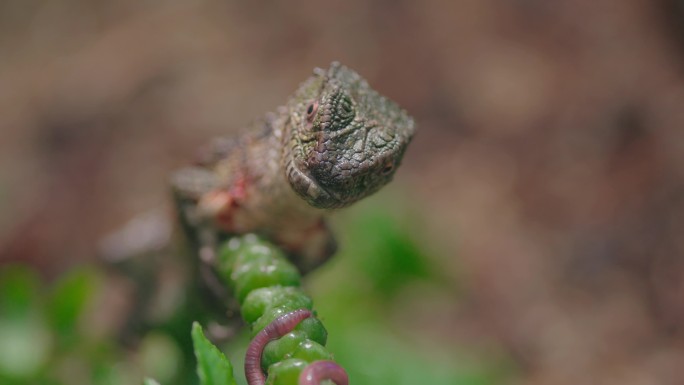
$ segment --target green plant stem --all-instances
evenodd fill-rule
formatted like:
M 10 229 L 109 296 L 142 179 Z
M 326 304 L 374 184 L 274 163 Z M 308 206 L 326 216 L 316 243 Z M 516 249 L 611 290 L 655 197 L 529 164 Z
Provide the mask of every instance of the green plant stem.
M 224 243 L 219 249 L 216 267 L 220 277 L 232 291 L 240 304 L 242 317 L 249 324 L 252 338 L 269 325 L 284 315 L 302 309 L 313 310 L 313 301 L 300 289 L 301 275 L 293 264 L 287 259 L 282 251 L 269 242 L 252 234 L 235 237 Z M 301 372 L 312 362 L 332 359 L 332 355 L 325 347 L 328 332 L 317 317 L 309 317 L 298 323 L 293 330 L 270 342 L 265 346 L 261 361 L 261 369 L 268 373 L 266 384 L 277 385 L 296 385 Z

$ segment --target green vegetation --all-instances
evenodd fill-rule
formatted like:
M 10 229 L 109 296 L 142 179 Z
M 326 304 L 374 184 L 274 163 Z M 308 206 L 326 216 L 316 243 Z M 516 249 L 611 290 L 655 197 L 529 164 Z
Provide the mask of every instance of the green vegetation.
M 191 319 L 206 321 L 207 314 L 183 314 L 159 328 L 144 329 L 133 345 L 123 345 L 111 323 L 120 314 L 102 314 L 102 301 L 113 300 L 106 294 L 109 278 L 103 271 L 90 267 L 74 269 L 50 284 L 43 282 L 36 272 L 24 266 L 4 266 L 0 272 L 0 384 L 80 385 L 157 384 L 244 384 L 242 361 L 248 340 L 279 315 L 301 308 L 316 309 L 318 318 L 308 318 L 282 338 L 267 344 L 261 365 L 269 371 L 269 384 L 294 384 L 300 371 L 311 361 L 334 358 L 349 374 L 351 384 L 452 384 L 484 385 L 500 383 L 510 374 L 510 362 L 502 355 L 490 354 L 483 360 L 476 347 L 446 345 L 420 328 L 407 328 L 401 320 L 418 315 L 423 319 L 428 317 L 407 306 L 407 293 L 433 301 L 443 297 L 450 307 L 459 298 L 459 284 L 441 275 L 443 270 L 415 230 L 415 218 L 405 217 L 377 207 L 378 202 L 372 199 L 346 212 L 338 223 L 341 249 L 335 258 L 303 280 L 279 250 L 250 237 L 237 238 L 220 249 L 218 273 L 232 289 L 241 305 L 242 316 L 250 327 L 217 348 L 206 339 L 199 324 L 190 325 Z M 180 337 L 189 337 L 192 328 L 192 344 Z
M 192 327 L 192 337 L 194 345 L 194 349 L 197 360 L 197 372 L 201 385 L 232 385 L 236 384 L 233 374 L 233 367 L 222 352 L 209 341 L 204 335 L 201 326 L 195 322 Z

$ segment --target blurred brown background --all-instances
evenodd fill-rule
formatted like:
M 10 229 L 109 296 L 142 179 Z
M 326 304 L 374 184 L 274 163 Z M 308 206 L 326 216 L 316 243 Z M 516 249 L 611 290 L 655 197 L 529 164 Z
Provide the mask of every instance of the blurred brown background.
M 165 176 L 192 155 L 195 147 L 215 135 L 239 130 L 245 123 L 280 104 L 314 68 L 338 59 L 363 74 L 373 86 L 413 113 L 420 129 L 392 188 L 403 191 L 423 218 L 429 242 L 443 253 L 448 274 L 465 274 L 467 301 L 440 315 L 455 344 L 471 329 L 498 341 L 521 369 L 516 384 L 684 384 L 684 66 L 684 8 L 675 1 L 629 0 L 532 0 L 267 2 L 50 1 L 6 0 L 0 3 L 0 226 L 0 262 L 29 262 L 49 277 L 94 256 L 97 240 L 140 212 L 169 204 Z

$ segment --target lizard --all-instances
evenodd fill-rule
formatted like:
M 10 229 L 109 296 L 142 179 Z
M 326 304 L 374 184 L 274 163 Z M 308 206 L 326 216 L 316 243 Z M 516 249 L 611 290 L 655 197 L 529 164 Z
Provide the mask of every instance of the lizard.
M 415 126 L 413 118 L 394 102 L 378 93 L 356 72 L 338 62 L 332 62 L 328 69 L 316 68 L 311 76 L 305 80 L 283 106 L 253 122 L 246 133 L 236 138 L 217 138 L 201 149 L 194 163 L 172 173 L 171 184 L 180 220 L 203 262 L 211 262 L 220 241 L 234 234 L 259 233 L 284 249 L 303 272 L 309 271 L 329 258 L 336 251 L 336 243 L 325 219 L 329 212 L 345 207 L 377 191 L 392 179 L 414 134 Z

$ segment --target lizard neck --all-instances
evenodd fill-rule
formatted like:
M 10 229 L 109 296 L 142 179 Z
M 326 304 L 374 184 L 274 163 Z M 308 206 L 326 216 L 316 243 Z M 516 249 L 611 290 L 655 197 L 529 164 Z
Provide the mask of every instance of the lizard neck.
M 249 150 L 245 151 L 247 176 L 250 181 L 246 193 L 250 197 L 245 203 L 247 211 L 256 217 L 263 227 L 270 228 L 277 230 L 284 227 L 293 228 L 307 228 L 319 222 L 326 212 L 312 206 L 295 193 L 286 177 L 286 164 L 289 158 L 289 140 L 292 128 L 290 124 L 289 115 L 285 107 L 281 107 L 274 113 L 268 114 L 263 121 L 262 133 L 248 142 Z

